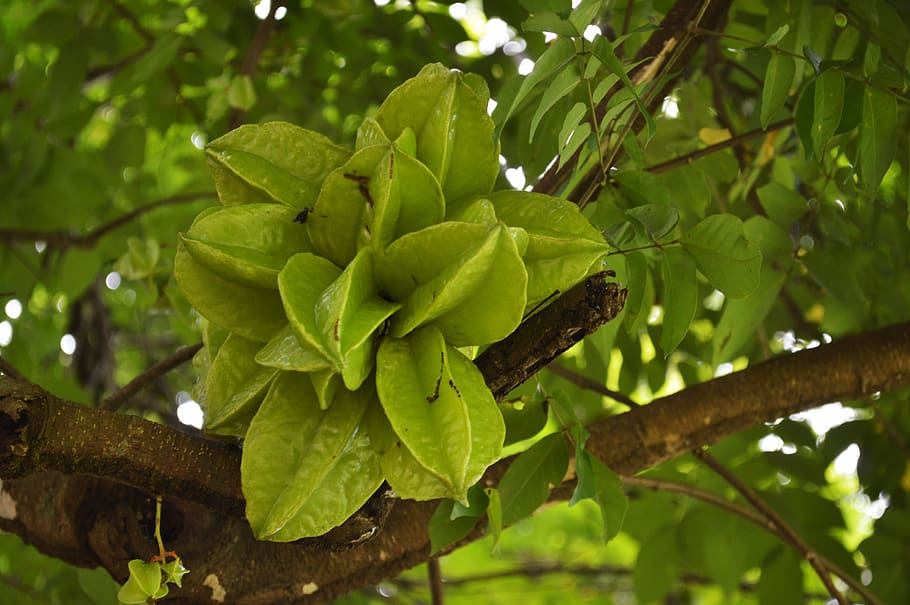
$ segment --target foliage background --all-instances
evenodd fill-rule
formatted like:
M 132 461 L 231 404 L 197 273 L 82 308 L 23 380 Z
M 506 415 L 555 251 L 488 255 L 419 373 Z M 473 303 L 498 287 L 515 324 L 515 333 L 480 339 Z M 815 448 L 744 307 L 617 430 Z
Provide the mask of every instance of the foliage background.
M 437 4 L 303 1 L 261 20 L 248 2 L 131 0 L 43 1 L 7 0 L 0 10 L 0 294 L 6 315 L 0 323 L 2 361 L 62 398 L 93 404 L 181 345 L 199 341 L 199 323 L 170 277 L 176 236 L 215 197 L 200 148 L 239 123 L 283 119 L 352 146 L 356 126 L 391 89 L 431 60 L 483 75 L 497 99 L 507 98 L 524 59 L 537 60 L 553 45 L 529 16 L 568 8 L 559 2 Z M 694 61 L 682 67 L 649 143 L 619 140 L 616 170 L 585 212 L 624 249 L 646 247 L 608 260 L 631 295 L 624 314 L 560 360 L 575 382 L 545 371 L 532 386 L 586 422 L 626 409 L 614 399 L 577 386 L 579 375 L 641 402 L 769 357 L 910 318 L 910 235 L 907 119 L 910 13 L 902 2 L 737 0 L 730 8 L 723 36 L 708 36 Z M 597 512 L 587 504 L 555 507 L 506 531 L 494 556 L 485 540 L 443 558 L 443 573 L 453 579 L 518 569 L 515 576 L 447 586 L 447 597 L 547 603 L 622 601 L 785 603 L 825 591 L 808 566 L 783 544 L 738 518 L 678 494 L 636 489 L 621 535 L 603 548 Z M 755 428 L 718 444 L 711 451 L 773 504 L 813 548 L 869 584 L 884 604 L 910 601 L 909 409 L 906 390 L 837 406 L 827 415 L 802 416 Z M 633 209 L 646 207 L 653 217 L 675 208 L 680 223 L 659 240 L 664 246 L 711 213 L 728 212 L 741 217 L 764 254 L 759 290 L 742 299 L 725 298 L 701 278 L 682 306 L 665 253 Z M 532 184 L 559 152 L 566 115 L 610 74 L 603 68 L 582 82 L 586 46 L 576 34 L 577 54 L 562 65 L 575 79 L 553 75 L 532 89 L 502 131 L 502 152 L 510 175 Z M 102 572 L 79 571 L 40 559 L 6 534 L 0 554 L 0 598 L 10 603 L 109 602 L 113 590 Z M 608 38 L 632 31 L 617 54 L 628 62 L 672 3 L 657 1 L 601 2 L 590 16 Z M 131 400 L 128 411 L 178 427 L 175 411 L 193 389 L 192 367 L 184 366 Z M 678 481 L 737 500 L 730 488 L 690 456 L 649 471 L 650 478 Z M 793 78 L 780 108 L 763 121 L 772 57 L 793 57 Z M 379 594 L 403 603 L 428 598 L 421 569 L 381 585 Z M 881 186 L 863 181 L 862 167 L 870 146 L 887 159 Z M 894 108 L 893 129 L 874 129 L 867 91 Z M 669 318 L 686 325 L 681 343 L 672 353 L 659 347 Z M 817 71 L 842 74 L 843 87 L 823 95 Z M 539 108 L 552 102 L 530 140 L 529 131 Z M 347 599 L 356 603 L 378 598 L 370 591 Z M 597 153 L 589 138 L 583 148 L 595 164 Z M 632 122 L 634 111 L 622 114 L 616 126 Z M 786 25 L 784 38 L 761 47 Z M 726 144 L 723 129 L 743 137 Z M 692 313 L 679 320 L 680 305 Z

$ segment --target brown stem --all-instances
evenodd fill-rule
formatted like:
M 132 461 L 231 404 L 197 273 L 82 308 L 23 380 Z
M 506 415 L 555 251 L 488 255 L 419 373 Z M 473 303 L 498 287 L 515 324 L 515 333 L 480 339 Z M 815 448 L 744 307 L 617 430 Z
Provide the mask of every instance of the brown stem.
M 203 347 L 202 342 L 194 345 L 183 347 L 166 359 L 159 361 L 102 401 L 100 405 L 101 409 L 114 411 L 139 391 L 160 377 L 189 360 Z
M 776 511 L 765 503 L 754 490 L 742 481 L 719 461 L 705 450 L 700 448 L 693 450 L 693 454 L 701 460 L 735 489 L 777 529 L 778 533 L 798 551 L 814 570 L 832 597 L 841 605 L 851 605 L 834 584 L 830 575 L 830 571 L 823 563 L 818 553 L 808 545 Z
M 622 477 L 623 484 L 627 487 L 636 487 L 650 490 L 682 494 L 702 501 L 727 511 L 753 523 L 789 542 L 787 536 L 767 517 L 741 505 L 730 501 L 712 492 L 707 491 L 688 484 L 645 476 Z M 865 586 L 844 570 L 817 552 L 816 556 L 823 566 L 837 575 L 865 601 L 866 605 L 882 605 L 876 596 L 869 592 Z M 824 595 L 825 599 L 831 595 Z
M 156 209 L 167 206 L 207 199 L 217 199 L 216 192 L 197 192 L 173 195 L 157 200 L 126 213 L 81 235 L 73 235 L 64 231 L 48 231 L 5 229 L 0 229 L 0 242 L 24 241 L 29 242 L 41 241 L 52 247 L 64 249 L 69 247 L 90 248 L 94 246 L 98 240 L 112 231 L 125 225 L 142 215 Z
M 240 69 L 240 74 L 245 76 L 252 77 L 255 73 L 258 66 L 258 62 L 276 23 L 275 14 L 279 4 L 277 1 L 272 3 L 267 17 L 260 22 L 244 57 Z M 238 108 L 234 108 L 230 120 L 230 128 L 234 129 L 240 126 L 245 118 L 246 111 Z
M 656 174 L 661 173 L 678 167 L 687 165 L 701 158 L 721 150 L 738 145 L 742 142 L 761 135 L 776 131 L 794 124 L 794 118 L 790 118 L 771 124 L 765 129 L 755 129 L 735 136 L 710 146 L 700 149 L 679 157 L 648 167 L 644 170 Z
M 580 388 L 591 391 L 610 398 L 631 408 L 638 407 L 641 405 L 621 392 L 611 390 L 599 382 L 566 368 L 558 363 L 551 363 L 545 368 L 550 372 L 574 384 Z
M 428 581 L 430 589 L 431 599 L 432 605 L 444 605 L 444 593 L 439 558 L 437 557 L 432 557 L 427 561 L 428 573 Z

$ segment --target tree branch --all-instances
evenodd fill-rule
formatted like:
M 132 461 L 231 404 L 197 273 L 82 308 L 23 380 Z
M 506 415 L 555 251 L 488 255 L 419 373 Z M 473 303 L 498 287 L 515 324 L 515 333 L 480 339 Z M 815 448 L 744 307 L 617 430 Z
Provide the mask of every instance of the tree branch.
M 142 420 L 62 402 L 42 391 L 0 377 L 0 474 L 4 479 L 2 498 L 8 498 L 19 513 L 0 515 L 0 529 L 16 532 L 49 553 L 82 566 L 102 564 L 116 577 L 123 577 L 127 560 L 140 555 L 143 543 L 154 552 L 154 541 L 137 519 L 154 512 L 153 501 L 145 492 L 165 494 L 164 535 L 192 570 L 181 593 L 193 602 L 210 602 L 212 579 L 204 583 L 210 573 L 240 605 L 270 604 L 282 598 L 291 603 L 317 603 L 386 578 L 427 559 L 429 540 L 426 527 L 436 502 L 396 501 L 383 528 L 375 538 L 342 551 L 328 551 L 314 544 L 275 544 L 255 541 L 241 516 L 243 504 L 239 486 L 239 453 L 236 448 L 180 433 Z M 910 385 L 910 322 L 838 340 L 823 346 L 786 355 L 684 390 L 590 426 L 589 450 L 625 477 L 753 425 L 832 401 L 853 399 Z M 113 483 L 40 470 L 57 468 L 65 472 L 93 473 L 141 487 L 145 493 Z M 490 468 L 484 481 L 495 483 L 511 462 L 507 459 Z M 276 569 L 267 581 L 254 569 Z
M 142 215 L 153 210 L 166 206 L 207 199 L 217 199 L 216 192 L 196 192 L 173 195 L 157 200 L 126 213 L 81 235 L 74 235 L 64 231 L 49 231 L 6 229 L 0 229 L 0 242 L 28 241 L 26 242 L 44 241 L 48 246 L 64 249 L 68 247 L 89 248 L 93 247 L 98 240 L 112 231 L 125 225 Z
M 100 405 L 100 409 L 115 411 L 133 395 L 158 378 L 189 360 L 203 347 L 202 342 L 194 345 L 183 347 L 169 357 L 158 362 L 136 377 L 124 386 L 103 400 Z

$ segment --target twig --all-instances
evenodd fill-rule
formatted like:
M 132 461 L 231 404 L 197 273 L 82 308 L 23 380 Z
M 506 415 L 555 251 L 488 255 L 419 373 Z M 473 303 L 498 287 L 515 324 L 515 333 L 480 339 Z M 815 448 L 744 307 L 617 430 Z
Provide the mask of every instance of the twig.
M 562 366 L 558 363 L 553 362 L 545 368 L 560 377 L 574 384 L 580 388 L 591 391 L 610 398 L 631 408 L 638 407 L 641 405 L 636 402 L 623 393 L 609 389 L 598 381 L 589 378 Z
M 99 407 L 106 410 L 116 410 L 131 397 L 143 388 L 158 378 L 192 358 L 202 347 L 202 342 L 181 348 L 171 356 L 158 362 L 136 377 L 124 386 L 102 401 Z
M 444 605 L 444 592 L 442 584 L 442 579 L 440 565 L 438 557 L 432 557 L 427 561 L 428 573 L 428 581 L 430 589 L 431 599 L 432 605 Z
M 11 364 L 0 355 L 0 372 L 17 381 L 30 383 L 24 375 L 20 372 Z
M 645 171 L 655 174 L 661 173 L 669 170 L 675 168 L 689 164 L 696 160 L 726 148 L 733 147 L 746 140 L 790 126 L 794 124 L 794 118 L 789 118 L 770 125 L 765 129 L 758 128 L 732 137 L 728 139 L 702 149 L 697 150 L 690 153 L 646 168 Z
M 75 235 L 62 231 L 44 231 L 32 230 L 0 229 L 0 242 L 25 241 L 32 242 L 41 241 L 50 247 L 55 247 L 64 249 L 69 247 L 92 248 L 100 238 L 146 213 L 161 207 L 205 199 L 216 199 L 216 192 L 196 192 L 173 195 L 157 200 L 126 213 L 82 235 Z
M 240 70 L 240 74 L 246 76 L 251 77 L 255 74 L 259 60 L 276 23 L 275 14 L 278 7 L 278 2 L 272 2 L 268 15 L 259 24 L 253 38 L 241 64 Z M 230 128 L 233 129 L 241 125 L 246 115 L 246 111 L 238 108 L 234 108 L 230 120 Z
M 829 593 L 840 605 L 850 605 L 849 602 L 834 584 L 830 576 L 830 570 L 822 561 L 819 554 L 800 538 L 792 528 L 770 507 L 764 502 L 752 488 L 747 485 L 708 452 L 701 448 L 693 450 L 693 454 L 701 460 L 735 489 L 758 511 L 776 526 L 782 537 L 794 547 L 813 568 Z

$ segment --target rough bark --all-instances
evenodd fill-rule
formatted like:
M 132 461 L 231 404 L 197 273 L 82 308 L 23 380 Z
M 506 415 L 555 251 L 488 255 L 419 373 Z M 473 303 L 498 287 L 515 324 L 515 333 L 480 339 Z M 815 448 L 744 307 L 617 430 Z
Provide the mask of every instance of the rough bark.
M 736 373 L 688 388 L 630 412 L 592 424 L 588 447 L 607 464 L 626 476 L 758 423 L 832 401 L 854 399 L 910 385 L 910 322 L 839 340 L 818 348 L 785 355 Z M 214 467 L 209 474 L 201 473 L 186 494 L 170 489 L 164 506 L 163 531 L 167 546 L 180 552 L 192 572 L 185 579 L 185 587 L 170 602 L 205 603 L 230 602 L 244 604 L 323 602 L 391 576 L 426 559 L 428 551 L 427 523 L 436 502 L 396 501 L 381 532 L 371 541 L 343 550 L 327 550 L 311 544 L 274 544 L 255 541 L 243 520 L 206 506 L 205 494 L 216 499 L 224 479 Z M 150 526 L 155 504 L 147 492 L 108 480 L 45 470 L 4 482 L 0 496 L 0 529 L 15 532 L 45 552 L 80 565 L 103 565 L 122 581 L 128 559 L 155 552 Z M 0 380 L 0 445 L 4 446 L 0 475 L 6 477 L 23 472 L 21 464 L 12 471 L 10 451 L 22 451 L 22 440 L 40 419 L 40 409 L 51 396 L 5 379 Z M 95 411 L 96 427 L 131 453 L 146 448 L 153 424 L 140 420 L 123 423 L 123 416 Z M 187 439 L 204 457 L 212 446 L 225 456 L 239 460 L 237 452 L 201 439 L 179 436 L 176 443 Z M 139 477 L 138 487 L 154 491 L 161 485 L 150 475 L 118 468 L 119 478 Z M 495 482 L 509 463 L 508 459 L 491 468 L 486 479 Z M 62 466 L 69 472 L 77 469 L 78 451 Z M 57 401 L 50 405 L 58 410 L 79 407 Z M 138 431 L 131 423 L 150 425 Z M 48 436 L 47 424 L 37 437 Z M 174 472 L 185 464 L 174 463 Z

